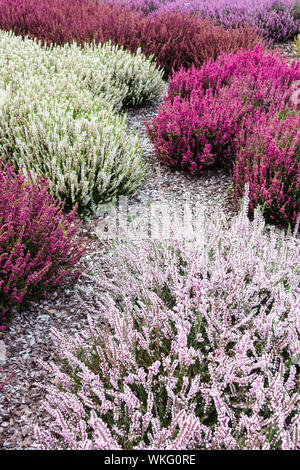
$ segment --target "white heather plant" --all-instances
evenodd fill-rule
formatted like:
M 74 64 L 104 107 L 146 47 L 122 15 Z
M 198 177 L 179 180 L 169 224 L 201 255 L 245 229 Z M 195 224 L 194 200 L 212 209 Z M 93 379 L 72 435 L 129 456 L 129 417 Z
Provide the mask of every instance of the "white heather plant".
M 261 213 L 256 212 L 253 223 L 246 217 L 247 199 L 240 213 L 229 228 L 224 216 L 203 220 L 198 226 L 197 241 L 194 248 L 187 248 L 179 241 L 148 242 L 142 247 L 120 245 L 110 262 L 115 261 L 110 279 L 100 276 L 93 315 L 102 319 L 97 326 L 89 316 L 87 330 L 69 338 L 55 329 L 52 337 L 57 343 L 62 365 L 44 364 L 45 369 L 56 377 L 56 385 L 47 386 L 48 395 L 44 405 L 52 420 L 46 427 L 35 427 L 36 439 L 42 449 L 290 449 L 300 449 L 300 402 L 299 383 L 300 361 L 300 240 L 292 235 L 267 229 Z
M 3 159 L 16 163 L 26 175 L 29 168 L 33 180 L 40 176 L 49 178 L 49 188 L 54 195 L 62 198 L 70 207 L 77 203 L 82 212 L 96 211 L 97 204 L 108 201 L 114 197 L 134 191 L 144 175 L 142 151 L 138 138 L 127 131 L 126 117 L 115 114 L 124 106 L 134 105 L 157 99 L 163 94 L 165 87 L 160 71 L 140 53 L 134 55 L 109 44 L 102 46 L 87 46 L 83 48 L 75 45 L 46 49 L 30 39 L 24 39 L 5 32 L 0 32 L 0 86 L 5 92 L 5 98 L 0 109 L 0 152 Z

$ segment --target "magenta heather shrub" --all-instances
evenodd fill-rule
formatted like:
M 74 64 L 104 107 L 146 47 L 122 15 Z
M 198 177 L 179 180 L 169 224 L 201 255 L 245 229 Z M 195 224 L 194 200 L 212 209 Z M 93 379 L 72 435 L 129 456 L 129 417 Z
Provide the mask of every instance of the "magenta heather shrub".
M 112 7 L 107 3 L 94 0 L 35 0 L 0 0 L 0 28 L 6 30 L 13 30 L 16 34 L 27 35 L 32 38 L 37 38 L 48 44 L 52 42 L 60 44 L 75 41 L 79 43 L 90 42 L 103 43 L 109 40 L 134 52 L 140 47 L 143 53 L 148 57 L 153 55 L 159 65 L 165 69 L 165 73 L 169 74 L 173 69 L 178 70 L 181 66 L 189 67 L 193 64 L 198 68 L 210 57 L 216 58 L 221 51 L 236 51 L 240 49 L 253 49 L 255 45 L 262 42 L 261 37 L 249 27 L 242 28 L 231 31 L 215 25 L 212 21 L 185 14 L 174 12 L 166 12 L 152 17 L 117 5 Z
M 235 156 L 239 135 L 247 125 L 248 132 L 257 117 L 262 112 L 276 113 L 289 103 L 293 83 L 300 78 L 300 64 L 295 62 L 290 66 L 277 54 L 268 54 L 261 47 L 251 51 L 241 51 L 236 54 L 222 54 L 215 62 L 209 61 L 198 70 L 194 67 L 186 71 L 182 69 L 170 79 L 168 95 L 151 124 L 147 124 L 148 135 L 154 144 L 157 156 L 161 162 L 172 167 L 185 169 L 194 175 L 205 166 L 224 164 L 231 166 Z
M 262 216 L 257 212 L 253 223 L 247 217 L 247 200 L 242 211 L 229 228 L 225 216 L 218 215 L 210 220 L 201 215 L 197 224 L 196 238 L 189 246 L 170 240 L 160 243 L 147 243 L 127 248 L 121 245 L 109 262 L 115 261 L 110 278 L 100 277 L 94 312 L 88 299 L 88 307 L 93 317 L 100 319 L 98 326 L 90 318 L 87 330 L 71 337 L 57 331 L 52 331 L 63 365 L 44 363 L 45 368 L 57 382 L 47 387 L 48 395 L 43 406 L 52 419 L 34 430 L 41 449 L 157 449 L 161 450 L 232 449 L 300 449 L 300 395 L 297 380 L 299 376 L 300 354 L 299 316 L 300 312 L 299 283 L 300 240 L 293 236 L 267 231 Z
M 284 119 L 277 118 L 269 120 L 264 114 L 255 124 L 253 131 L 250 136 L 241 136 L 240 149 L 236 156 L 233 175 L 234 185 L 237 197 L 241 197 L 245 190 L 245 185 L 249 185 L 249 198 L 251 211 L 259 205 L 264 207 L 264 216 L 272 222 L 286 225 L 290 223 L 295 224 L 300 215 L 300 115 L 290 116 Z
M 169 79 L 168 99 L 178 95 L 184 98 L 189 97 L 192 90 L 199 89 L 206 89 L 211 88 L 215 90 L 217 86 L 227 86 L 233 78 L 238 78 L 242 80 L 247 76 L 253 77 L 257 83 L 257 88 L 260 88 L 266 81 L 275 88 L 279 88 L 283 94 L 289 89 L 294 81 L 299 80 L 300 74 L 300 66 L 298 61 L 293 61 L 290 66 L 283 57 L 277 52 L 267 50 L 262 47 L 257 47 L 250 51 L 244 50 L 233 53 L 221 53 L 216 60 L 210 59 L 200 68 L 193 66 L 186 71 L 183 67 Z
M 181 67 L 187 68 L 191 66 L 200 67 L 204 62 L 210 58 L 216 59 L 221 52 L 235 52 L 241 49 L 252 49 L 258 44 L 263 44 L 262 39 L 249 27 L 241 28 L 234 30 L 225 30 L 223 27 L 214 25 L 210 20 L 202 20 L 194 16 L 175 12 L 173 13 L 163 13 L 154 17 L 144 17 L 132 30 L 124 42 L 122 37 L 121 44 L 135 51 L 139 45 L 146 56 L 153 55 L 159 65 L 163 67 L 167 75 Z M 116 41 L 120 40 L 116 37 Z
M 40 295 L 45 295 L 48 290 L 61 283 L 67 277 L 73 279 L 79 275 L 80 271 L 76 264 L 84 253 L 84 248 L 80 240 L 75 238 L 78 228 L 78 223 L 74 221 L 75 211 L 63 216 L 63 204 L 47 194 L 48 184 L 40 179 L 38 185 L 29 185 L 22 175 L 15 173 L 14 167 L 0 163 L 0 324 L 4 324 L 11 316 L 12 308 L 25 301 Z

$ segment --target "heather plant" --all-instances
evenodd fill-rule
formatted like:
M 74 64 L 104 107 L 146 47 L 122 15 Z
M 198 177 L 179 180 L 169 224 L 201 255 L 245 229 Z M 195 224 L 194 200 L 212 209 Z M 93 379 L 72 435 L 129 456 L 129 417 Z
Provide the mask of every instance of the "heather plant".
M 30 185 L 23 176 L 17 173 L 13 167 L 0 161 L 0 325 L 5 325 L 11 318 L 13 309 L 22 303 L 40 296 L 45 296 L 49 290 L 61 284 L 67 279 L 77 279 L 83 267 L 77 264 L 85 251 L 83 244 L 77 236 L 78 224 L 75 220 L 75 210 L 67 214 L 63 212 L 64 204 L 48 194 L 48 183 L 39 179 L 39 185 Z
M 42 48 L 32 40 L 19 38 L 7 33 L 2 33 L 0 44 L 0 84 L 5 91 L 5 100 L 0 109 L 0 146 L 1 154 L 5 160 L 15 162 L 26 174 L 29 168 L 32 180 L 36 183 L 38 175 L 49 178 L 49 188 L 53 195 L 62 199 L 72 208 L 78 202 L 79 210 L 84 213 L 96 210 L 98 205 L 122 194 L 127 194 L 135 190 L 144 174 L 142 151 L 138 138 L 127 130 L 126 115 L 120 116 L 114 112 L 126 105 L 132 105 L 156 99 L 162 94 L 165 88 L 160 72 L 139 53 L 135 56 L 109 44 L 102 46 L 87 46 L 83 49 L 76 45 L 47 49 Z
M 168 13 L 163 12 L 160 14 L 140 21 L 139 28 L 122 42 L 120 43 L 132 50 L 136 50 L 140 46 L 142 51 L 146 56 L 153 55 L 159 65 L 164 68 L 166 76 L 182 67 L 187 68 L 192 66 L 199 67 L 210 58 L 216 59 L 221 52 L 235 52 L 241 49 L 252 49 L 259 44 L 264 44 L 261 38 L 251 27 L 245 26 L 246 27 L 227 30 L 221 26 L 216 26 L 211 20 L 202 20 L 192 15 L 175 12 Z
M 178 96 L 172 101 L 166 101 L 152 123 L 147 125 L 148 134 L 155 147 L 156 154 L 160 162 L 173 168 L 185 170 L 192 174 L 197 174 L 205 167 L 212 166 L 229 165 L 232 161 L 235 152 L 237 137 L 243 125 L 245 118 L 255 110 L 255 96 L 250 96 L 249 89 L 252 84 L 247 81 L 234 80 L 231 86 L 221 88 L 215 96 L 211 90 L 193 93 L 188 101 Z
M 104 26 L 107 32 L 114 29 L 119 23 L 124 27 L 127 20 L 129 25 L 138 19 L 138 15 L 134 11 L 117 6 L 112 9 L 108 3 L 92 0 L 42 0 L 1 0 L 0 5 L 0 25 L 1 29 L 14 32 L 19 35 L 40 39 L 43 43 L 52 44 L 50 43 L 60 44 L 76 42 L 83 45 L 86 42 L 106 42 L 108 38 L 104 39 L 103 32 Z
M 121 4 L 132 7 L 147 14 L 151 14 L 155 12 L 161 13 L 163 11 L 178 11 L 196 14 L 203 18 L 208 18 L 212 20 L 217 24 L 223 25 L 227 28 L 248 24 L 256 28 L 267 38 L 279 41 L 287 40 L 293 38 L 296 34 L 300 26 L 299 7 L 299 2 L 296 0 L 235 0 L 192 0 L 187 2 L 183 0 L 140 0 L 136 1 L 130 0 L 117 0 L 111 3 L 117 4 Z
M 83 48 L 74 43 L 65 45 L 61 47 L 54 46 L 49 49 L 41 48 L 39 44 L 27 38 L 23 40 L 15 35 L 2 32 L 0 38 L 2 56 L 0 60 L 2 68 L 1 74 L 8 83 L 13 80 L 21 81 L 25 74 L 30 76 L 34 73 L 44 80 L 45 84 L 37 82 L 39 86 L 47 86 L 47 82 L 54 82 L 62 91 L 69 88 L 73 85 L 75 94 L 76 90 L 83 92 L 90 93 L 93 101 L 101 98 L 102 103 L 105 99 L 113 109 L 119 110 L 124 107 L 144 104 L 150 101 L 155 101 L 161 97 L 165 90 L 165 85 L 162 79 L 162 73 L 152 61 L 144 56 L 139 49 L 133 54 L 108 42 L 103 45 L 91 44 L 84 44 Z M 16 86 L 21 86 L 17 81 Z
M 279 54 L 267 53 L 263 48 L 257 48 L 252 51 L 241 51 L 236 54 L 221 54 L 214 63 L 211 59 L 199 69 L 193 67 L 188 70 L 181 69 L 170 79 L 168 94 L 153 122 L 147 125 L 148 135 L 154 144 L 158 160 L 172 167 L 184 169 L 193 174 L 199 173 L 204 166 L 225 165 L 232 166 L 239 142 L 239 135 L 246 127 L 248 134 L 254 121 L 254 116 L 262 112 L 277 113 L 290 104 L 293 83 L 300 78 L 300 65 L 295 62 L 289 67 Z
M 300 34 L 298 34 L 298 35 L 295 39 L 295 44 L 298 55 L 300 55 Z
M 299 449 L 300 397 L 298 385 L 300 361 L 299 315 L 300 311 L 299 286 L 299 239 L 290 233 L 278 232 L 266 226 L 260 212 L 256 210 L 253 222 L 247 218 L 248 203 L 247 197 L 238 216 L 229 225 L 224 215 L 218 214 L 209 220 L 202 212 L 197 220 L 195 237 L 190 245 L 179 242 L 176 230 L 170 240 L 128 246 L 120 244 L 109 263 L 114 262 L 110 277 L 101 276 L 95 295 L 95 308 L 87 307 L 94 318 L 102 318 L 98 324 L 89 316 L 87 329 L 71 337 L 57 330 L 52 332 L 62 363 L 43 364 L 48 373 L 55 377 L 55 383 L 47 387 L 48 393 L 44 407 L 50 418 L 46 426 L 35 426 L 36 439 L 41 449 L 99 449 L 103 450 L 132 449 L 184 450 L 188 449 L 281 450 Z
M 194 64 L 198 67 L 210 57 L 216 58 L 221 51 L 236 51 L 240 49 L 250 49 L 262 41 L 261 37 L 251 28 L 247 26 L 233 30 L 227 30 L 222 26 L 215 25 L 212 21 L 199 18 L 192 15 L 173 12 L 163 12 L 152 17 L 119 4 L 112 6 L 108 3 L 94 0 L 66 0 L 62 2 L 58 0 L 0 0 L 0 25 L 1 29 L 13 31 L 18 34 L 36 38 L 49 45 L 52 43 L 59 44 L 71 43 L 75 41 L 79 44 L 93 42 L 102 44 L 110 40 L 115 44 L 135 52 L 139 50 L 148 57 L 154 57 L 159 66 L 163 67 L 166 75 L 182 66 L 188 67 Z
M 291 114 L 287 117 L 270 119 L 264 114 L 256 121 L 252 134 L 245 136 L 241 136 L 240 147 L 235 159 L 233 175 L 234 186 L 237 198 L 244 194 L 246 184 L 249 186 L 249 205 L 251 212 L 259 205 L 263 207 L 265 217 L 272 222 L 286 225 L 290 223 L 295 225 L 300 215 L 300 116 Z
M 60 73 L 68 74 L 70 70 L 76 74 L 77 84 L 91 91 L 94 96 L 103 94 L 111 104 L 116 103 L 114 108 L 118 109 L 130 106 L 142 105 L 147 103 L 156 101 L 162 97 L 165 91 L 166 86 L 162 78 L 162 71 L 153 63 L 152 58 L 146 58 L 138 48 L 135 53 L 131 53 L 118 46 L 112 45 L 110 41 L 103 45 L 95 44 L 90 45 L 86 44 L 81 49 L 75 42 L 71 45 L 66 44 L 62 47 L 54 47 L 52 50 L 50 61 L 55 63 L 55 67 L 59 69 Z
M 142 151 L 138 138 L 132 135 L 127 135 L 127 127 L 125 118 L 114 115 L 105 110 L 100 110 L 92 117 L 87 114 L 74 119 L 73 115 L 77 111 L 72 108 L 68 100 L 59 103 L 55 102 L 49 103 L 47 96 L 28 110 L 24 120 L 21 120 L 23 110 L 16 106 L 19 96 L 16 96 L 15 101 L 11 100 L 10 105 L 15 107 L 11 110 L 8 105 L 1 114 L 5 124 L 0 130 L 0 139 L 5 138 L 4 145 L 0 145 L 3 157 L 10 161 L 14 161 L 26 173 L 27 169 L 31 169 L 31 180 L 37 182 L 40 176 L 49 177 L 49 189 L 53 195 L 65 201 L 68 207 L 73 207 L 77 202 L 81 213 L 96 212 L 98 204 L 109 201 L 119 195 L 132 193 L 139 184 L 144 174 L 144 167 L 142 159 Z

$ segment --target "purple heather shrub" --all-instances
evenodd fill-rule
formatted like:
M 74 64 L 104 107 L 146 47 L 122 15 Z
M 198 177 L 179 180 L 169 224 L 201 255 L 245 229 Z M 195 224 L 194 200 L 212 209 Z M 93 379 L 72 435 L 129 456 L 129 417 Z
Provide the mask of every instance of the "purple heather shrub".
M 0 324 L 4 325 L 11 317 L 13 308 L 25 301 L 40 296 L 46 295 L 47 291 L 63 282 L 66 278 L 73 279 L 79 276 L 81 269 L 77 264 L 85 250 L 83 244 L 77 236 L 78 224 L 75 220 L 75 210 L 67 214 L 63 215 L 63 204 L 48 194 L 48 182 L 39 179 L 36 185 L 29 184 L 21 174 L 16 173 L 13 167 L 0 162 Z
M 177 11 L 196 14 L 203 18 L 207 18 L 212 20 L 219 25 L 223 25 L 227 28 L 248 24 L 258 29 L 265 37 L 279 41 L 291 39 L 297 34 L 300 24 L 300 5 L 298 0 L 111 0 L 111 4 L 122 4 L 143 12 L 146 14 L 159 14 L 164 11 Z
M 235 158 L 233 178 L 236 196 L 241 197 L 245 190 L 245 186 L 249 185 L 250 212 L 259 205 L 264 207 L 264 214 L 271 222 L 286 225 L 290 223 L 295 225 L 300 214 L 300 114 L 270 119 L 266 115 L 262 115 L 257 121 L 250 136 L 245 133 L 240 139 L 240 149 Z
M 126 449 L 191 450 L 202 449 L 284 449 L 300 449 L 300 396 L 298 384 L 300 368 L 300 270 L 299 266 L 300 240 L 295 235 L 267 228 L 260 212 L 256 210 L 253 222 L 247 218 L 248 200 L 246 195 L 240 214 L 229 225 L 224 215 L 218 214 L 209 220 L 203 213 L 199 216 L 194 240 L 187 244 L 179 240 L 175 228 L 171 240 L 137 242 L 137 246 L 120 244 L 110 261 L 112 266 L 109 278 L 101 275 L 95 293 L 94 307 L 86 307 L 90 313 L 86 330 L 70 337 L 57 329 L 52 332 L 62 363 L 44 363 L 45 368 L 55 379 L 55 383 L 47 387 L 48 393 L 44 407 L 50 418 L 46 425 L 35 425 L 35 437 L 41 449 L 105 450 Z M 98 324 L 92 318 L 101 318 Z
M 231 166 L 234 160 L 240 135 L 246 125 L 248 133 L 260 112 L 279 113 L 290 101 L 294 82 L 300 78 L 300 64 L 295 62 L 290 67 L 278 53 L 268 53 L 262 48 L 258 47 L 252 51 L 240 51 L 236 54 L 223 54 L 214 62 L 210 60 L 198 70 L 194 67 L 186 71 L 182 69 L 171 78 L 167 96 L 152 123 L 147 125 L 148 135 L 154 144 L 158 159 L 163 163 L 172 167 L 184 169 L 195 175 L 205 166 L 225 164 Z
M 183 0 L 170 1 L 161 7 L 162 10 L 171 11 L 181 10 L 191 13 L 196 13 L 202 18 L 207 18 L 211 19 L 217 24 L 221 24 L 228 28 L 246 24 L 250 25 L 256 28 L 267 38 L 278 41 L 282 41 L 292 39 L 297 33 L 300 27 L 299 8 L 299 2 L 295 0 L 195 0 L 187 1 Z

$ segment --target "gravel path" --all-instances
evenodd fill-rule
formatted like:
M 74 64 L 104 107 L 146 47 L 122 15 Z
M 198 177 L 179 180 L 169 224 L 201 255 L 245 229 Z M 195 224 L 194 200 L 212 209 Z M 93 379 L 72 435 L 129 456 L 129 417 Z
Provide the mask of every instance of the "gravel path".
M 36 383 L 45 384 L 52 380 L 39 364 L 38 360 L 48 361 L 55 358 L 56 350 L 49 336 L 50 329 L 55 327 L 73 334 L 86 325 L 86 311 L 80 299 L 83 295 L 86 303 L 92 302 L 93 282 L 91 278 L 83 276 L 75 287 L 69 285 L 51 294 L 48 298 L 37 303 L 32 303 L 16 315 L 9 329 L 0 339 L 0 385 L 9 378 L 9 382 L 0 392 L 0 449 L 34 449 L 35 445 L 29 432 L 27 421 L 36 420 L 40 422 L 48 419 L 41 409 L 40 405 L 44 397 L 44 391 L 37 387 Z M 175 172 L 166 167 L 158 167 L 153 147 L 147 138 L 144 129 L 144 120 L 150 120 L 157 110 L 157 105 L 150 105 L 145 107 L 128 111 L 128 129 L 138 132 L 143 142 L 145 157 L 148 165 L 146 178 L 135 195 L 128 200 L 128 212 L 136 216 L 135 222 L 139 226 L 149 215 L 149 203 L 160 205 L 168 203 L 181 209 L 186 203 L 194 207 L 200 204 L 207 212 L 212 213 L 217 204 L 230 217 L 238 210 L 233 202 L 230 177 L 222 170 L 207 170 L 198 177 L 193 177 L 180 172 Z M 82 224 L 81 233 L 89 242 L 88 252 L 84 259 L 89 271 L 96 276 L 109 269 L 104 260 L 103 253 L 108 250 L 110 243 L 104 236 L 111 232 L 105 232 L 105 224 L 109 219 L 99 215 Z M 290 61 L 296 55 L 292 43 L 278 46 Z M 119 215 L 124 215 L 121 207 Z M 102 237 L 98 237 L 102 231 Z

